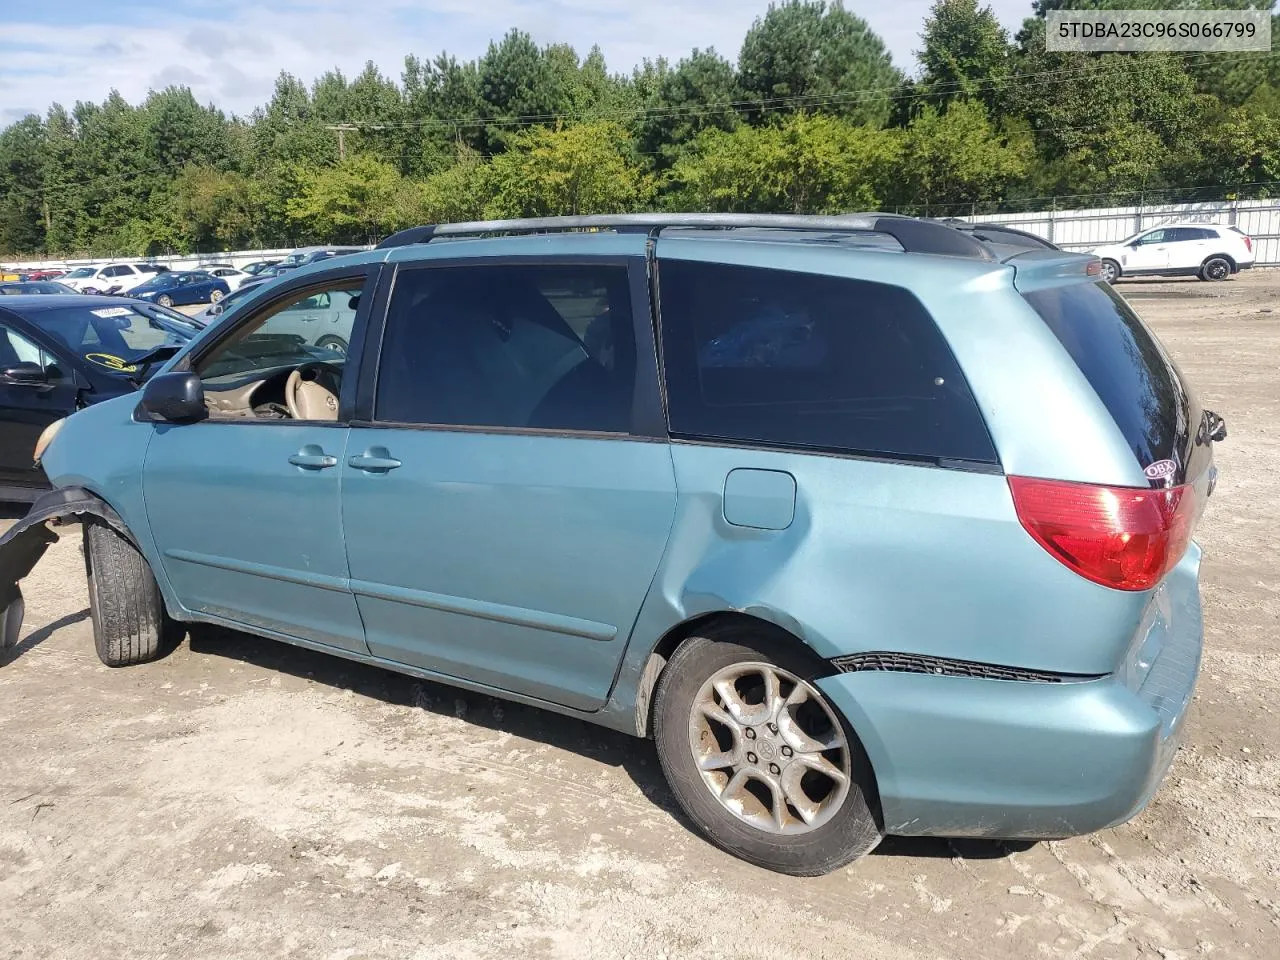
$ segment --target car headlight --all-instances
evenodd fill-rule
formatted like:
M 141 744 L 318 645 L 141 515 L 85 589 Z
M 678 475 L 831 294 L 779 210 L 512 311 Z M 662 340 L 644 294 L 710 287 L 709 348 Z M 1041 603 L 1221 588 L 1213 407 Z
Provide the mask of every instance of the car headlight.
M 42 456 L 65 422 L 65 418 L 61 418 L 51 423 L 42 431 L 37 440 L 34 450 L 33 462 L 37 465 L 40 463 Z

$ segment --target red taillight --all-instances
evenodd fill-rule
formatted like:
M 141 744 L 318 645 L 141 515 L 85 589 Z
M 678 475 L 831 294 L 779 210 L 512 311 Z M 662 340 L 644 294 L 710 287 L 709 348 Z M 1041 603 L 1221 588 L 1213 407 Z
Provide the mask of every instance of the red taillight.
M 1244 234 L 1243 239 L 1245 244 L 1248 251 L 1252 252 L 1252 238 Z
M 1016 511 L 1024 528 L 1047 550 L 1079 575 L 1102 585 L 1123 590 L 1138 591 L 1154 587 L 1182 557 L 1188 546 L 1197 514 L 1195 490 L 1190 486 L 1156 489 L 1104 486 L 1020 477 L 1008 477 Z

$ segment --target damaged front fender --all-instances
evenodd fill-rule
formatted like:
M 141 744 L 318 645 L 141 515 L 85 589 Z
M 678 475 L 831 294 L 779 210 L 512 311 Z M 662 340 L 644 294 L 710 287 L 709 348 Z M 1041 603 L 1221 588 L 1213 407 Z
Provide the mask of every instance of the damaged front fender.
M 99 522 L 107 524 L 136 546 L 136 542 L 119 515 L 101 498 L 80 486 L 50 490 L 35 502 L 26 516 L 19 520 L 0 537 L 0 650 L 12 647 L 18 643 L 24 614 L 24 602 L 18 583 L 29 574 L 57 537 L 50 524 L 65 525 L 72 523 Z

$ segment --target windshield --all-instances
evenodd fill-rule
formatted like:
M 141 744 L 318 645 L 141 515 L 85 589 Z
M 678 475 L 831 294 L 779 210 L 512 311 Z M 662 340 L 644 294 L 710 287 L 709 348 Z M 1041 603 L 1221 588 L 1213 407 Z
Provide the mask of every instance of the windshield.
M 199 328 L 183 319 L 174 319 L 168 312 L 142 304 L 124 306 L 94 307 L 92 304 L 25 313 L 28 320 L 64 343 L 94 367 L 118 376 L 126 376 L 139 371 L 135 361 L 159 347 L 182 347 L 193 337 Z
M 95 272 L 95 268 L 89 267 L 81 267 L 74 270 L 64 276 L 64 279 L 79 279 L 93 276 Z

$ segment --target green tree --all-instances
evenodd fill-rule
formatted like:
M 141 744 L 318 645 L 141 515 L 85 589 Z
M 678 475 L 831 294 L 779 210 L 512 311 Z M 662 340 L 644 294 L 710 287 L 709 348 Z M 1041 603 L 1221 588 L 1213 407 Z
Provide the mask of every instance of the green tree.
M 430 223 L 465 222 L 484 219 L 490 181 L 488 165 L 476 151 L 464 145 L 459 147 L 456 162 L 451 166 L 427 178 L 420 188 L 420 201 L 423 221 Z
M 477 65 L 479 92 L 482 104 L 482 116 L 491 123 L 483 129 L 483 143 L 492 149 L 500 149 L 516 131 L 532 122 L 550 123 L 567 107 L 567 95 L 551 62 L 536 45 L 529 34 L 513 29 L 498 43 L 492 43 Z
M 172 185 L 172 220 L 180 238 L 180 249 L 203 251 L 243 247 L 253 241 L 255 230 L 254 196 L 251 183 L 247 177 L 237 172 L 225 172 L 212 167 L 191 165 L 183 169 Z
M 615 121 L 598 121 L 556 130 L 540 128 L 516 136 L 509 151 L 494 158 L 489 165 L 487 178 L 491 197 L 485 212 L 492 217 L 543 216 L 625 212 L 643 208 L 653 198 L 655 183 L 631 155 L 632 140 L 626 129 Z
M 682 147 L 706 129 L 732 130 L 742 121 L 737 105 L 743 96 L 733 66 L 713 49 L 703 50 L 695 49 L 689 57 L 680 61 L 673 70 L 663 70 L 653 85 L 638 124 L 641 150 L 649 154 L 661 157 L 664 165 L 670 162 Z
M 836 213 L 877 207 L 883 198 L 881 191 L 900 161 L 900 132 L 855 125 L 841 119 L 823 115 L 794 114 L 778 124 L 761 127 L 744 126 L 730 132 L 713 129 L 702 133 L 694 147 L 677 161 L 670 175 L 676 189 L 670 198 L 673 206 L 727 212 Z
M 1000 99 L 1006 114 L 1025 119 L 1034 134 L 1041 167 L 1039 191 L 1046 194 L 1092 194 L 1120 196 L 1131 191 L 1169 186 L 1169 171 L 1181 161 L 1180 155 L 1194 139 L 1202 112 L 1211 101 L 1196 93 L 1194 78 L 1187 72 L 1183 58 L 1164 54 L 1118 54 L 1051 53 L 1044 50 L 1044 21 L 1031 20 L 1021 34 L 1017 74 L 1052 76 L 1052 82 L 1011 84 Z
M 0 132 L 0 252 L 40 251 L 45 245 L 46 225 L 43 183 L 45 168 L 46 131 L 38 115 L 30 115 Z
M 1001 85 L 1008 79 L 1013 51 L 1006 32 L 1001 26 L 990 6 L 979 7 L 977 0 L 936 0 L 925 23 L 922 37 L 924 45 L 918 56 L 922 67 L 920 90 L 931 104 L 943 105 L 957 98 L 981 100 L 989 108 L 995 108 Z
M 907 130 L 896 175 L 896 191 L 891 197 L 892 202 L 914 212 L 936 215 L 967 204 L 1002 199 L 1010 184 L 1025 176 L 1028 169 L 1028 144 L 1012 141 L 992 125 L 983 105 L 977 101 L 954 101 L 945 113 L 927 106 Z
M 745 38 L 739 60 L 739 82 L 747 97 L 756 101 L 758 114 L 784 110 L 820 109 L 860 123 L 884 124 L 890 114 L 890 96 L 902 80 L 881 40 L 862 19 L 849 12 L 839 0 L 788 0 L 770 5 L 765 15 L 755 21 Z
M 322 236 L 343 242 L 371 242 L 382 236 L 414 223 L 419 215 L 416 199 L 394 167 L 369 155 L 351 156 L 336 166 L 301 172 L 300 177 L 300 194 L 287 202 L 286 209 L 291 219 Z

